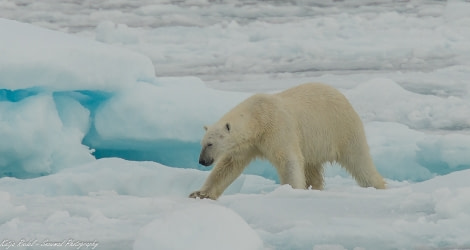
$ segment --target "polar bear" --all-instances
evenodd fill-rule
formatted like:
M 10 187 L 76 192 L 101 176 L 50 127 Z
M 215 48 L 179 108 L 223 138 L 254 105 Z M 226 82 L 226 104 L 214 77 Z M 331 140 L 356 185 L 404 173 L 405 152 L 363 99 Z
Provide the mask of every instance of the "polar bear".
M 346 98 L 335 88 L 320 83 L 307 83 L 276 94 L 255 94 L 239 104 L 226 114 L 212 126 L 205 126 L 206 132 L 201 142 L 202 148 L 200 155 L 199 163 L 205 166 L 215 165 L 201 189 L 190 194 L 191 198 L 202 198 L 217 199 L 224 191 L 242 172 L 247 165 L 255 158 L 263 158 L 269 160 L 276 169 L 280 179 L 281 184 L 288 184 L 297 189 L 304 189 L 309 188 L 322 190 L 324 184 L 323 173 L 323 164 L 327 162 L 337 162 L 350 173 L 360 186 L 381 189 L 385 189 L 385 181 L 375 168 L 370 155 L 362 122 L 360 118 Z

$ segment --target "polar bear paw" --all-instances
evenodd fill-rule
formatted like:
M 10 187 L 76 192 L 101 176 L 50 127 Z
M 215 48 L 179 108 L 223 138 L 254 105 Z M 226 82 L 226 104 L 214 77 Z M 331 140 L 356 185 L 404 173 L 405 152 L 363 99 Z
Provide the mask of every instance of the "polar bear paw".
M 209 199 L 216 200 L 217 198 L 210 194 L 204 191 L 196 191 L 192 193 L 189 196 L 189 198 L 194 198 L 194 199 L 198 198 L 203 199 Z

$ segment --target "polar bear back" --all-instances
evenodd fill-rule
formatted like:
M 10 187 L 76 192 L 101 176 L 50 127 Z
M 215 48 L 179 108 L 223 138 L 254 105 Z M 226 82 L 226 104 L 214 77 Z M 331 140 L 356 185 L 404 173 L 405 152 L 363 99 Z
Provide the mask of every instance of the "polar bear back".
M 344 95 L 334 88 L 327 85 L 316 83 L 308 83 L 284 91 L 274 95 L 282 103 L 281 106 L 285 107 L 287 118 L 292 121 L 296 121 L 294 125 L 296 134 L 301 144 L 302 152 L 306 161 L 313 164 L 320 164 L 328 161 L 331 162 L 337 161 L 346 147 L 354 146 L 361 147 L 367 147 L 363 126 L 360 118 Z

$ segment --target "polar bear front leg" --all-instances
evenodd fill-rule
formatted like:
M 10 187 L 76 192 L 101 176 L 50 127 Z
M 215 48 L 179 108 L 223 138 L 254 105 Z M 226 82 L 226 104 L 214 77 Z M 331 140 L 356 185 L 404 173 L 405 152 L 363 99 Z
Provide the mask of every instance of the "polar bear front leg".
M 306 185 L 306 182 L 303 163 L 296 159 L 290 159 L 283 163 L 282 167 L 278 171 L 280 176 L 280 181 L 282 185 L 287 184 L 291 185 L 293 189 L 305 189 Z
M 233 158 L 226 158 L 217 163 L 213 170 L 211 172 L 203 185 L 200 190 L 194 192 L 189 195 L 190 198 L 199 198 L 204 199 L 206 198 L 216 200 L 235 179 L 240 176 L 249 161 L 245 160 L 236 160 Z
M 279 151 L 274 155 L 272 155 L 270 161 L 276 168 L 280 179 L 281 185 L 289 184 L 295 189 L 306 189 L 306 181 L 304 169 L 304 160 L 302 155 L 299 150 L 293 150 L 285 152 Z

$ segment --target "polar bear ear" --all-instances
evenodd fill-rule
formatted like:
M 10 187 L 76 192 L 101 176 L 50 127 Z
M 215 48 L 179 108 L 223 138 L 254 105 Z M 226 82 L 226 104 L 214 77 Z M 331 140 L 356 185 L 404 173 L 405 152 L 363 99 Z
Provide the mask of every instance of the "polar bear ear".
M 229 123 L 226 123 L 225 128 L 226 126 L 227 131 L 230 132 L 231 127 Z
M 206 132 L 208 129 L 208 128 L 205 124 L 203 127 Z

